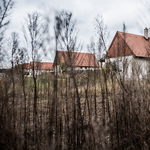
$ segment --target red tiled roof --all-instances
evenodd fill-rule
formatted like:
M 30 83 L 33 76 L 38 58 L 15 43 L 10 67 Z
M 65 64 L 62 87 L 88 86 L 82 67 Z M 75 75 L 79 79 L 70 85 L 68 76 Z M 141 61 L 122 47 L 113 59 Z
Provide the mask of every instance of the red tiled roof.
M 52 70 L 53 68 L 53 63 L 51 62 L 34 62 L 35 68 L 35 69 L 44 70 Z M 33 70 L 33 62 L 30 62 L 30 65 Z
M 135 56 L 142 57 L 149 57 L 150 55 L 150 39 L 149 37 L 147 41 L 144 37 L 145 36 L 138 35 L 127 33 L 125 33 L 125 37 L 123 32 L 119 32 L 119 33 L 124 40 L 124 36 L 125 38 L 125 40 L 127 44 L 135 55 Z
M 97 61 L 94 54 L 89 53 L 73 52 L 61 51 L 57 51 L 57 54 L 59 59 L 58 61 L 62 63 L 66 63 L 69 67 L 72 63 L 73 66 L 77 66 L 92 67 L 98 67 Z
M 26 63 L 22 64 L 18 64 L 17 66 L 14 66 L 18 69 L 29 69 L 30 67 L 30 63 Z
M 53 69 L 53 63 L 51 62 L 41 62 L 41 69 L 44 70 L 46 69 L 47 70 Z

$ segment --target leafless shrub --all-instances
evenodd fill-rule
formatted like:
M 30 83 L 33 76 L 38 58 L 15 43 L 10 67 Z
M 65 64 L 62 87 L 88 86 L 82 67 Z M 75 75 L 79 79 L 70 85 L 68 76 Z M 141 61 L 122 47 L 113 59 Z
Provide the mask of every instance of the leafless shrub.
M 123 68 L 122 73 L 118 68 L 119 59 L 114 68 L 113 63 L 108 62 L 107 66 L 100 69 L 95 65 L 93 70 L 79 71 L 75 71 L 75 62 L 78 56 L 74 52 L 82 50 L 82 44 L 77 44 L 77 33 L 75 29 L 75 23 L 72 19 L 72 13 L 62 11 L 55 16 L 55 49 L 57 54 L 58 47 L 68 52 L 62 54 L 66 63 L 60 65 L 64 71 L 63 74 L 58 74 L 56 68 L 56 74 L 42 73 L 39 76 L 33 73 L 36 70 L 40 71 L 40 63 L 35 61 L 37 57 L 36 52 L 45 46 L 44 39 L 46 28 L 42 28 L 38 22 L 38 14 L 34 13 L 27 18 L 28 22 L 26 31 L 24 27 L 24 33 L 29 47 L 26 48 L 19 48 L 18 43 L 18 37 L 16 33 L 13 34 L 12 55 L 12 67 L 5 77 L 0 80 L 0 149 L 47 149 L 98 149 L 114 149 L 142 149 L 144 150 L 149 149 L 150 145 L 149 123 L 150 119 L 149 115 L 150 111 L 149 92 L 150 94 L 149 75 L 142 79 L 140 77 L 143 73 L 140 64 L 134 64 L 130 80 L 126 79 L 129 61 L 127 61 L 125 56 L 122 56 Z M 97 18 L 99 38 L 99 43 L 98 47 L 92 39 L 88 49 L 94 53 L 100 50 L 102 51 L 107 47 L 104 39 L 105 33 L 103 33 L 103 26 L 101 21 Z M 28 58 L 28 49 L 30 48 L 34 68 L 30 68 L 33 72 L 32 77 L 28 77 L 24 75 L 24 68 Z M 121 50 L 126 51 L 125 43 L 119 44 L 117 51 Z M 60 62 L 56 60 L 56 67 Z M 81 57 L 79 63 L 85 58 Z M 89 65 L 91 62 L 92 58 L 89 58 Z

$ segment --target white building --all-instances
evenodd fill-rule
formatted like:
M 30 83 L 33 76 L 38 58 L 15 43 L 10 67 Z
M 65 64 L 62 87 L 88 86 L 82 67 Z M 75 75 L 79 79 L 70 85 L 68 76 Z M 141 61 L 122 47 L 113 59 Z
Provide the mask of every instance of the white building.
M 127 33 L 117 31 L 109 48 L 107 57 L 106 62 L 111 62 L 112 65 L 115 66 L 117 71 L 118 71 L 127 78 L 132 78 L 130 77 L 139 78 L 143 78 L 149 75 L 150 69 L 150 45 L 150 39 L 148 36 L 148 28 L 144 29 L 144 36 Z

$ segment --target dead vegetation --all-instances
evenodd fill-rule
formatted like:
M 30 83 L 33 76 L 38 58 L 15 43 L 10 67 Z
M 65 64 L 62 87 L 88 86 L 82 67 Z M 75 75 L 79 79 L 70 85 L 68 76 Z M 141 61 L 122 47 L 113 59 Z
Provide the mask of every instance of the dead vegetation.
M 115 76 L 111 77 L 110 73 L 105 80 L 102 71 L 97 71 L 95 78 L 97 82 L 96 85 L 92 84 L 94 76 L 90 76 L 85 79 L 82 76 L 81 80 L 85 83 L 78 83 L 79 102 L 73 80 L 71 77 L 63 77 L 65 78 L 58 77 L 57 92 L 57 101 L 54 101 L 54 80 L 50 75 L 42 76 L 37 79 L 37 98 L 36 130 L 34 128 L 34 86 L 33 79 L 25 77 L 25 96 L 22 88 L 22 84 L 16 76 L 15 80 L 15 95 L 13 99 L 13 83 L 9 76 L 0 81 L 1 95 L 0 108 L 1 124 L 0 128 L 1 136 L 0 143 L 2 149 L 26 149 L 38 149 L 115 149 L 144 149 L 144 147 L 149 147 L 149 117 L 150 109 L 149 94 L 150 90 L 148 80 L 133 81 L 135 80 L 125 81 L 123 85 L 120 85 Z M 90 74 L 94 74 L 94 72 L 87 72 L 87 76 Z M 38 143 L 35 143 L 35 138 L 37 138 Z M 79 76 L 78 77 L 78 81 L 80 81 Z
M 18 44 L 18 34 L 13 32 L 11 45 L 12 55 L 11 60 L 12 68 L 4 74 L 7 74 L 0 78 L 0 149 L 5 150 L 48 150 L 52 149 L 73 150 L 81 149 L 86 150 L 145 150 L 150 148 L 150 84 L 149 76 L 145 77 L 145 79 L 140 79 L 138 75 L 134 75 L 128 80 L 125 79 L 125 72 L 123 72 L 123 76 L 121 77 L 120 72 L 105 68 L 99 69 L 95 69 L 92 71 L 86 70 L 86 72 L 76 72 L 73 60 L 68 54 L 68 58 L 70 63 L 70 72 L 65 67 L 63 75 L 58 75 L 56 70 L 56 75 L 52 75 L 47 73 L 37 76 L 35 73 L 35 67 L 32 68 L 33 76 L 27 78 L 24 74 L 24 68 L 17 70 L 13 69 L 15 65 L 27 62 L 27 53 L 29 50 L 32 54 L 33 65 L 39 57 L 41 52 L 45 53 L 46 46 L 45 33 L 48 32 L 47 27 L 43 24 L 42 20 L 37 20 L 41 17 L 38 13 L 28 14 L 26 29 L 24 25 L 24 33 L 25 39 L 29 47 L 24 48 L 20 48 Z M 72 13 L 63 11 L 57 14 L 56 13 L 54 30 L 55 29 L 55 49 L 57 54 L 58 47 L 66 51 L 70 54 L 76 51 L 81 51 L 82 47 L 81 43 L 77 44 L 77 33 L 75 29 L 75 21 L 72 21 Z M 107 36 L 106 27 L 100 17 L 97 17 L 95 21 L 95 26 L 98 39 L 97 43 L 94 42 L 94 38 L 92 38 L 88 49 L 95 54 L 97 50 L 102 55 L 102 49 L 106 50 L 106 44 Z M 11 6 L 9 9 L 10 11 L 13 5 L 11 0 L 7 1 L 3 0 L 3 2 L 10 2 Z M 4 54 L 0 50 L 0 61 Z

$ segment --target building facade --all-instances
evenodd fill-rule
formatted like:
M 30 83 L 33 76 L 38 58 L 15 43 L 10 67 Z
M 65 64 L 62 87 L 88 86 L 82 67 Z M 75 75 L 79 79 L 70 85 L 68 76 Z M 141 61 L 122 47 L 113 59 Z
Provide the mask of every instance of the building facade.
M 110 63 L 115 65 L 116 66 L 118 71 L 127 78 L 136 77 L 143 78 L 149 74 L 150 70 L 149 71 L 150 65 L 150 39 L 148 36 L 148 28 L 144 29 L 144 36 L 127 33 L 117 31 L 110 46 L 108 50 L 108 55 L 106 60 L 107 64 L 109 61 Z
M 60 74 L 65 71 L 68 71 L 72 69 L 76 71 L 87 70 L 94 70 L 95 68 L 99 68 L 99 64 L 98 66 L 97 61 L 95 55 L 90 53 L 73 52 L 61 51 L 57 51 L 55 57 L 53 67 L 54 67 L 55 75 L 57 71 L 58 74 Z

